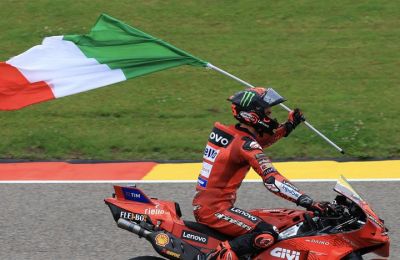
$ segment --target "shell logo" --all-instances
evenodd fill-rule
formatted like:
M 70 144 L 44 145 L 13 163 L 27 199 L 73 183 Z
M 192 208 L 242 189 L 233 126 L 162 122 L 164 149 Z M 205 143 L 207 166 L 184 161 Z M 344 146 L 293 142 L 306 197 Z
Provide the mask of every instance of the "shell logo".
M 155 238 L 155 241 L 158 246 L 162 246 L 163 247 L 169 243 L 169 239 L 168 235 L 167 235 L 163 233 L 159 233 L 161 234 L 157 234 Z

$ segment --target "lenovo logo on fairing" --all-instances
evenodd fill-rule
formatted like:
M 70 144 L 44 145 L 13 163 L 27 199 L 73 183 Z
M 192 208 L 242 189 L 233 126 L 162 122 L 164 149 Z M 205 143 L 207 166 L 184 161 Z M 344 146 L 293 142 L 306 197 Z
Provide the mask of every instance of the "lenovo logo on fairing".
M 299 260 L 300 252 L 292 250 L 284 249 L 285 248 L 275 247 L 270 253 L 271 256 L 283 259 L 292 260 Z
M 208 242 L 208 237 L 202 235 L 194 232 L 184 230 L 182 233 L 182 238 L 189 240 L 190 240 L 204 244 L 207 244 Z

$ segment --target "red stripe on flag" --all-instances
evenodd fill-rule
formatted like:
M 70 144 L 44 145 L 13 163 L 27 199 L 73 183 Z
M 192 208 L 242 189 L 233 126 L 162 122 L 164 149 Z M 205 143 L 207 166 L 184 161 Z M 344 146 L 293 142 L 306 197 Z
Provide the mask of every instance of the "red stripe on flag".
M 43 81 L 32 83 L 29 82 L 18 69 L 4 62 L 0 62 L 0 110 L 14 110 L 19 109 L 32 104 L 44 101 L 51 99 L 55 99 L 53 93 L 47 83 Z
M 44 181 L 48 180 L 53 181 L 62 181 L 97 180 L 140 180 L 158 163 L 150 162 L 118 163 L 105 163 L 83 164 L 75 164 L 63 162 L 31 162 L 27 163 L 0 163 L 0 181 Z

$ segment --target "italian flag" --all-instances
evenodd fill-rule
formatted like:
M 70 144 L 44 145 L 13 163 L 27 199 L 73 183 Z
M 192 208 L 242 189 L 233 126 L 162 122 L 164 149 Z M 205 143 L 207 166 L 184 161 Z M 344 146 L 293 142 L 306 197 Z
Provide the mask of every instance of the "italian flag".
M 145 33 L 103 13 L 88 34 L 82 35 L 70 35 L 46 37 L 41 45 L 35 46 L 23 53 L 4 62 L 0 62 L 0 110 L 16 110 L 32 104 L 66 96 L 98 88 L 150 73 L 182 65 L 189 65 L 207 67 L 207 62 L 193 56 L 163 41 Z

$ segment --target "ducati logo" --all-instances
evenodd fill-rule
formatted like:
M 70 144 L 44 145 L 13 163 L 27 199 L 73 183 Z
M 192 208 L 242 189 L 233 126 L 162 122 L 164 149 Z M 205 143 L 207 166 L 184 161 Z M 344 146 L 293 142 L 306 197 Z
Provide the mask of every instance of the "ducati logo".
M 285 249 L 283 248 L 277 247 L 272 250 L 271 250 L 270 254 L 271 256 L 283 259 L 292 260 L 299 260 L 300 254 L 300 252 L 292 250 Z

